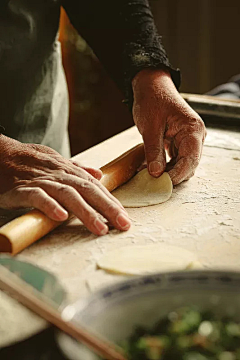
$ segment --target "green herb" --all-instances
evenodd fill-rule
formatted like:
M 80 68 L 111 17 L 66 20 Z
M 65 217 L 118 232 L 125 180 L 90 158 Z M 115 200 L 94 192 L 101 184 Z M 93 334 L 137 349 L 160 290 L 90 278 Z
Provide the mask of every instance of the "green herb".
M 234 319 L 219 318 L 210 312 L 202 312 L 194 307 L 185 307 L 170 313 L 153 327 L 149 329 L 142 327 L 136 328 L 134 332 L 125 342 L 121 344 L 125 351 L 129 360 L 240 360 L 240 323 L 234 321 Z

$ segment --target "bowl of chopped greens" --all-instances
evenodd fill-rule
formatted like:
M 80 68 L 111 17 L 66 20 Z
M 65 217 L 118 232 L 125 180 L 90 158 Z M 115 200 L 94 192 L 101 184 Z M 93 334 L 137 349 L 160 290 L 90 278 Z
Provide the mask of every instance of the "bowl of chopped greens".
M 113 286 L 100 290 L 88 298 L 77 302 L 68 309 L 71 313 L 75 322 L 83 325 L 123 347 L 129 360 L 240 360 L 240 273 L 234 272 L 202 271 L 191 271 L 164 273 L 135 278 Z M 99 360 L 98 356 L 81 344 L 61 333 L 57 335 L 60 346 L 69 359 L 76 360 Z

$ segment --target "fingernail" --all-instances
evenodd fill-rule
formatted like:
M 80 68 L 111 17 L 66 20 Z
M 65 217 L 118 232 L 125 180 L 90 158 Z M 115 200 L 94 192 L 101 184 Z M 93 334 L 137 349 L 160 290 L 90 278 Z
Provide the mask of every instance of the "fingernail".
M 156 161 L 152 161 L 149 165 L 149 170 L 150 174 L 155 175 L 153 176 L 157 176 L 160 175 L 162 171 L 160 163 Z
M 100 233 L 101 235 L 105 235 L 108 231 L 108 227 L 102 222 L 97 218 L 94 222 L 94 224 L 97 229 Z
M 116 221 L 119 226 L 124 230 L 128 230 L 130 227 L 130 221 L 127 217 L 122 214 L 121 214 L 117 216 Z
M 64 219 L 65 221 L 68 217 L 68 212 L 65 210 L 60 208 L 56 208 L 54 211 L 54 214 L 60 219 L 58 220 Z

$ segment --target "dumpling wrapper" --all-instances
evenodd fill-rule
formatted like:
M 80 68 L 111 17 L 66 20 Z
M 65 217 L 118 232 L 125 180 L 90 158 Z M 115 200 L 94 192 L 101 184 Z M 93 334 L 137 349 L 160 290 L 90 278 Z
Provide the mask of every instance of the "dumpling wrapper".
M 123 206 L 128 207 L 142 207 L 159 204 L 167 201 L 171 197 L 172 191 L 173 186 L 170 177 L 166 172 L 162 174 L 159 178 L 154 178 L 149 174 L 147 169 L 143 169 L 134 177 L 125 184 L 113 191 L 113 195 L 121 202 Z
M 157 272 L 193 269 L 201 268 L 202 267 L 195 254 L 187 250 L 180 247 L 172 246 L 160 243 L 160 244 L 147 245 L 123 247 L 107 253 L 99 259 L 98 264 L 97 262 L 98 267 L 107 271 L 118 274 L 133 275 L 145 275 Z

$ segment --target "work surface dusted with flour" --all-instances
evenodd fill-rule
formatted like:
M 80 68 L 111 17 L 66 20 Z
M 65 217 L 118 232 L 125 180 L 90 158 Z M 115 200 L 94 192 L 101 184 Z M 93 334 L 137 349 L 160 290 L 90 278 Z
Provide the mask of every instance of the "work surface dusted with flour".
M 227 130 L 215 129 L 208 129 L 208 134 L 204 148 L 202 159 L 194 177 L 190 180 L 174 188 L 172 196 L 166 203 L 145 208 L 128 209 L 132 222 L 132 228 L 127 232 L 120 232 L 112 229 L 109 234 L 102 237 L 97 237 L 89 233 L 78 220 L 74 220 L 60 227 L 21 253 L 17 258 L 29 261 L 54 273 L 59 279 L 68 292 L 68 298 L 69 302 L 85 296 L 102 286 L 123 279 L 125 276 L 114 276 L 96 268 L 96 262 L 105 253 L 116 248 L 128 246 L 161 243 L 182 247 L 195 253 L 205 268 L 235 269 L 240 270 L 240 133 Z M 98 145 L 75 157 L 85 165 L 100 167 L 142 141 L 137 129 L 134 127 Z

